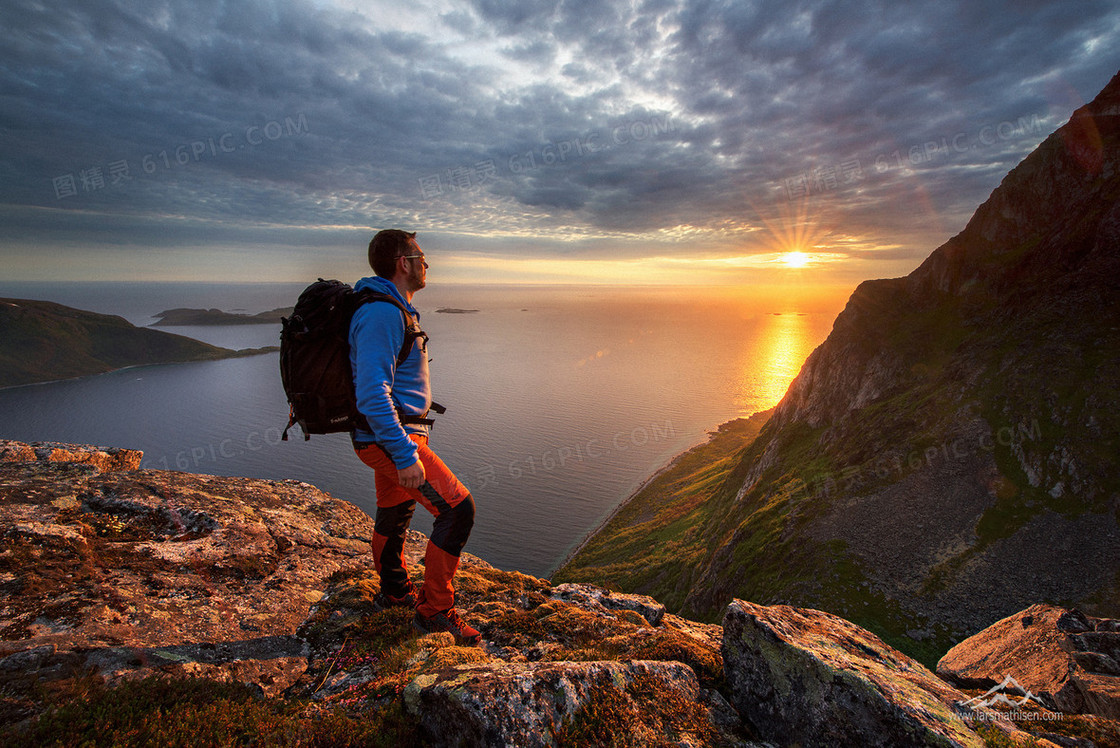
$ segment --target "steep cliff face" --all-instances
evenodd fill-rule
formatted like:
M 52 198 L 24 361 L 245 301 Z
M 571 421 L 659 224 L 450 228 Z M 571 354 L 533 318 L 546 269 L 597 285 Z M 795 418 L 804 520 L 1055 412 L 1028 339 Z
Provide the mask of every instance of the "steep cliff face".
M 867 281 L 858 288 L 836 322 L 832 336 L 815 351 L 774 415 L 775 429 L 800 421 L 815 426 L 834 422 L 887 393 L 909 385 L 906 368 L 931 357 L 926 345 L 947 342 L 928 339 L 928 335 L 966 332 L 948 327 L 978 328 L 985 323 L 1008 322 L 1012 327 L 994 331 L 990 339 L 1017 345 L 1027 315 L 1048 321 L 1055 316 L 1047 307 L 1060 306 L 1064 334 L 1093 320 L 1096 313 L 1109 313 L 1108 302 L 1115 300 L 1120 259 L 1120 184 L 1117 180 L 1117 136 L 1120 131 L 1120 80 L 1114 79 L 1093 103 L 1079 110 L 1016 168 L 978 209 L 964 230 L 933 252 L 920 267 L 904 279 Z M 933 318 L 925 329 L 915 317 L 934 310 L 956 313 L 957 319 Z M 919 341 L 899 340 L 901 334 L 920 335 Z
M 1120 331 L 1120 74 L 1091 103 L 1080 110 L 1005 178 L 960 234 L 947 241 L 907 278 L 865 282 L 855 291 L 828 339 L 810 357 L 754 445 L 747 449 L 717 501 L 727 507 L 705 530 L 717 546 L 686 603 L 686 611 L 711 612 L 734 596 L 821 606 L 915 643 L 970 633 L 1036 599 L 1080 603 L 1110 614 L 1118 611 L 1120 472 L 1113 458 L 1120 443 L 1120 370 L 1116 355 Z
M 636 498 L 646 512 L 622 511 L 557 574 L 567 580 L 608 581 L 622 589 L 656 595 L 684 614 L 713 619 L 732 598 L 818 607 L 870 627 L 904 650 L 929 662 L 951 643 L 1038 600 L 1079 604 L 1104 616 L 1120 610 L 1120 469 L 1114 459 L 1120 445 L 1120 178 L 1120 80 L 1118 75 L 1092 103 L 1079 111 L 1006 177 L 961 233 L 948 241 L 906 278 L 865 281 L 855 290 L 827 340 L 813 352 L 768 421 L 730 464 L 718 449 L 688 487 Z

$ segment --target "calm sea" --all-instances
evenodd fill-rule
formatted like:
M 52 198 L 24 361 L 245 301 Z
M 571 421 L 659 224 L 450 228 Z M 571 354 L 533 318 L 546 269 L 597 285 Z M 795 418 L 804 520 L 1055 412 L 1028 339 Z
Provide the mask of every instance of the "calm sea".
M 502 567 L 546 577 L 573 547 L 654 471 L 723 422 L 774 406 L 812 349 L 826 337 L 847 293 L 802 298 L 795 293 L 592 287 L 432 287 L 419 292 L 415 301 L 429 336 L 435 398 L 450 408 L 435 427 L 431 444 L 473 492 L 479 512 L 466 550 Z M 87 443 L 144 450 L 143 467 L 309 482 L 372 513 L 375 505 L 371 472 L 354 456 L 345 435 L 316 436 L 305 442 L 296 427 L 289 442 L 279 440 L 288 413 L 275 354 L 223 361 L 135 368 L 81 379 L 0 390 L 0 439 Z M 98 312 L 119 314 L 138 326 L 152 323 L 155 312 L 174 307 L 201 307 L 253 313 L 292 304 L 304 284 L 92 283 L 6 283 L 0 283 L 0 296 L 45 299 Z M 226 347 L 239 348 L 278 344 L 279 325 L 160 328 Z M 414 520 L 415 529 L 430 533 L 431 521 L 421 509 Z M 479 310 L 464 314 L 436 313 L 443 307 Z

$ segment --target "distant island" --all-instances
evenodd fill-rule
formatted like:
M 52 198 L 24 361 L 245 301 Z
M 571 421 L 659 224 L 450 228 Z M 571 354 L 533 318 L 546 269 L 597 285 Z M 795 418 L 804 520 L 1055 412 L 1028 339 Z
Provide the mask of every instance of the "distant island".
M 122 317 L 85 311 L 46 301 L 0 298 L 0 388 L 86 376 L 133 366 L 221 359 L 276 351 L 276 347 L 234 350 L 211 345 L 184 336 L 134 326 Z
M 282 317 L 289 317 L 293 311 L 292 307 L 284 307 L 252 315 L 248 314 L 228 312 L 217 309 L 178 308 L 162 311 L 154 316 L 159 319 L 149 326 L 208 326 L 262 324 L 279 324 Z M 435 310 L 435 313 L 448 314 L 467 314 L 478 313 L 480 309 L 467 309 L 444 307 Z
M 271 310 L 253 315 L 227 312 L 216 309 L 205 309 L 179 308 L 166 310 L 155 315 L 159 319 L 151 326 L 201 326 L 224 325 L 265 324 L 279 324 L 282 317 L 290 316 L 293 310 L 290 306 Z

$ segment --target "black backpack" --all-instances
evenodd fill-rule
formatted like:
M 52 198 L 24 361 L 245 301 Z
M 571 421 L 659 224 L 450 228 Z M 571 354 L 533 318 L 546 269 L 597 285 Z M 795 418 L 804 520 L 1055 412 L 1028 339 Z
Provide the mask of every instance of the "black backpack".
M 313 434 L 348 432 L 356 428 L 369 429 L 367 421 L 357 409 L 350 358 L 349 329 L 352 316 L 358 307 L 368 302 L 387 302 L 399 307 L 404 319 L 405 339 L 397 357 L 398 366 L 407 358 L 417 338 L 427 339 L 418 322 L 401 302 L 393 296 L 368 290 L 356 292 L 348 285 L 337 280 L 320 279 L 301 292 L 290 318 L 282 318 L 280 353 L 280 371 L 282 383 L 290 406 L 289 420 L 281 439 L 287 441 L 287 431 L 298 422 L 306 440 Z M 402 422 L 431 424 L 430 418 L 402 417 Z M 441 414 L 444 409 L 433 402 L 432 409 Z

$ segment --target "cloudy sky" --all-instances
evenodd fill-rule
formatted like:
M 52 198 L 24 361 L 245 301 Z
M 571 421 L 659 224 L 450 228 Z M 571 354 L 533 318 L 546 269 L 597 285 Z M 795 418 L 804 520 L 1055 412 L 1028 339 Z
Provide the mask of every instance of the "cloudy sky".
M 962 226 L 1010 168 L 1102 88 L 1120 67 L 1120 5 L 1108 1 L 791 2 L 787 0 L 528 0 L 413 0 L 408 3 L 347 0 L 82 0 L 4 0 L 0 53 L 0 250 L 4 279 L 144 279 L 299 280 L 320 275 L 354 278 L 362 272 L 365 245 L 374 230 L 391 226 L 415 230 L 432 259 L 431 278 L 446 281 L 765 283 L 790 274 L 836 284 L 905 274 Z M 785 262 L 788 252 L 802 252 L 800 270 Z

